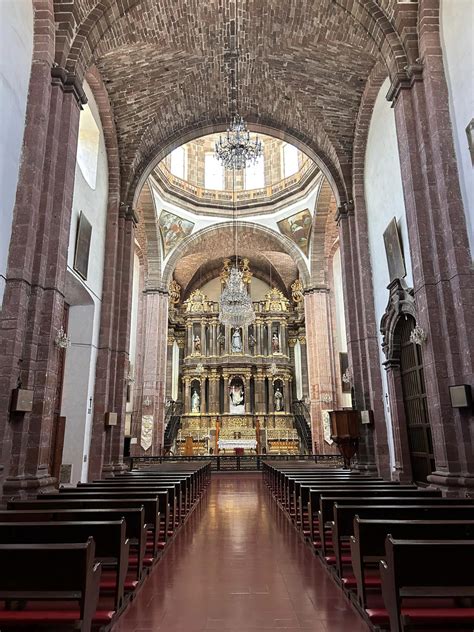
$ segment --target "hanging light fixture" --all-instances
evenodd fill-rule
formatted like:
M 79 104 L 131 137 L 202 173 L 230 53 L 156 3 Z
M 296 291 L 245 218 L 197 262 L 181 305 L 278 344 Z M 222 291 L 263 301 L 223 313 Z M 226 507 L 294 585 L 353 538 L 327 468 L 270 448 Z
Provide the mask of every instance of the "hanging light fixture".
M 229 276 L 221 294 L 220 303 L 219 321 L 224 325 L 235 327 L 245 327 L 255 322 L 255 315 L 252 302 L 243 279 L 243 272 L 239 269 L 238 262 L 238 249 L 237 229 L 235 199 L 235 168 L 232 175 L 233 208 L 232 223 L 234 238 L 234 246 L 235 260 L 229 272 Z
M 232 108 L 234 112 L 230 126 L 227 129 L 225 138 L 220 137 L 218 142 L 215 145 L 215 157 L 222 164 L 224 168 L 230 171 L 235 170 L 241 170 L 255 163 L 263 155 L 263 146 L 257 135 L 255 139 L 250 139 L 250 133 L 242 116 L 238 115 L 238 67 L 239 51 L 238 40 L 239 32 L 237 0 L 235 1 L 235 47 L 228 52 L 229 59 L 234 61 L 234 71 L 230 73 L 231 78 Z

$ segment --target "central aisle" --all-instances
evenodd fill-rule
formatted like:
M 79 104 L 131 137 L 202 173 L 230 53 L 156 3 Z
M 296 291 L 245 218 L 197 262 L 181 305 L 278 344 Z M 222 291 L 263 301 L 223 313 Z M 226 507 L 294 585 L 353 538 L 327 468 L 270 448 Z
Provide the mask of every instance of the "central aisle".
M 260 476 L 253 474 L 212 475 L 212 482 L 206 498 L 198 507 L 165 556 L 157 565 L 134 601 L 112 632 L 201 632 L 205 631 L 256 632 L 264 630 L 311 630 L 315 632 L 367 632 L 367 627 L 350 607 L 318 561 L 298 538 L 290 524 L 269 500 Z

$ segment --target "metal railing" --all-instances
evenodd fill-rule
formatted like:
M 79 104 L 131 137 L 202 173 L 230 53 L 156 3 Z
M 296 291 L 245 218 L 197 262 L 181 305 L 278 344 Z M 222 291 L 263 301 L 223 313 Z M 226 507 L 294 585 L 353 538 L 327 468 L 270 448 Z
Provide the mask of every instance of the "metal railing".
M 309 410 L 302 400 L 295 400 L 292 405 L 292 409 L 294 417 L 295 426 L 302 443 L 308 452 L 312 452 L 312 443 L 311 422 Z
M 135 469 L 139 469 L 141 465 L 148 466 L 156 464 L 196 462 L 211 461 L 211 471 L 261 471 L 263 461 L 269 462 L 276 461 L 304 461 L 311 462 L 330 467 L 340 467 L 344 464 L 341 455 L 327 455 L 305 454 L 300 455 L 290 454 L 277 454 L 265 455 L 261 455 L 228 455 L 206 456 L 151 456 L 129 457 L 124 459 L 128 465 L 130 470 Z
M 182 402 L 171 400 L 167 407 L 165 418 L 164 447 L 165 451 L 169 450 L 172 446 L 176 438 L 178 431 L 181 426 L 181 416 L 183 408 Z

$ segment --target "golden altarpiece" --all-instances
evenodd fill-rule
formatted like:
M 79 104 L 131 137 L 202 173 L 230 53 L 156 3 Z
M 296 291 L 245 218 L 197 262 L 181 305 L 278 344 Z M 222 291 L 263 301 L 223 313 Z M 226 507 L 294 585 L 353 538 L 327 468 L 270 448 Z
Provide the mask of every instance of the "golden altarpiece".
M 270 287 L 262 300 L 254 302 L 255 322 L 247 327 L 233 328 L 219 323 L 219 302 L 209 300 L 200 288 L 192 292 L 187 300 L 180 302 L 180 286 L 173 280 L 170 286 L 170 312 L 168 338 L 167 397 L 183 403 L 181 425 L 173 451 L 178 454 L 184 454 L 192 448 L 194 454 L 300 453 L 302 448 L 294 424 L 292 404 L 298 390 L 307 393 L 307 382 L 296 388 L 295 379 L 305 382 L 306 370 L 301 371 L 301 360 L 306 366 L 306 349 L 301 282 L 297 279 L 293 284 L 291 302 L 278 288 Z M 252 278 L 247 259 L 240 262 L 244 281 L 249 287 Z M 225 260 L 220 276 L 222 285 L 226 282 L 231 260 Z M 298 353 L 300 370 L 295 372 L 295 345 L 299 346 Z

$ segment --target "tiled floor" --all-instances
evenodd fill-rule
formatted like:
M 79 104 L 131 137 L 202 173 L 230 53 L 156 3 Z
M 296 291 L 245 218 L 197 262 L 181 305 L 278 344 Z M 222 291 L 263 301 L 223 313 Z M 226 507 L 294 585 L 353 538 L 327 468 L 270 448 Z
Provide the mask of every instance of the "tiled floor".
M 232 475 L 214 475 L 207 498 L 197 509 L 164 558 L 157 565 L 134 601 L 114 628 L 112 632 L 201 632 L 205 631 L 240 632 L 257 632 L 265 630 L 303 630 L 317 632 L 366 632 L 367 628 L 358 615 L 354 613 L 318 561 L 300 541 L 289 524 L 268 498 L 259 475 L 236 474 Z

